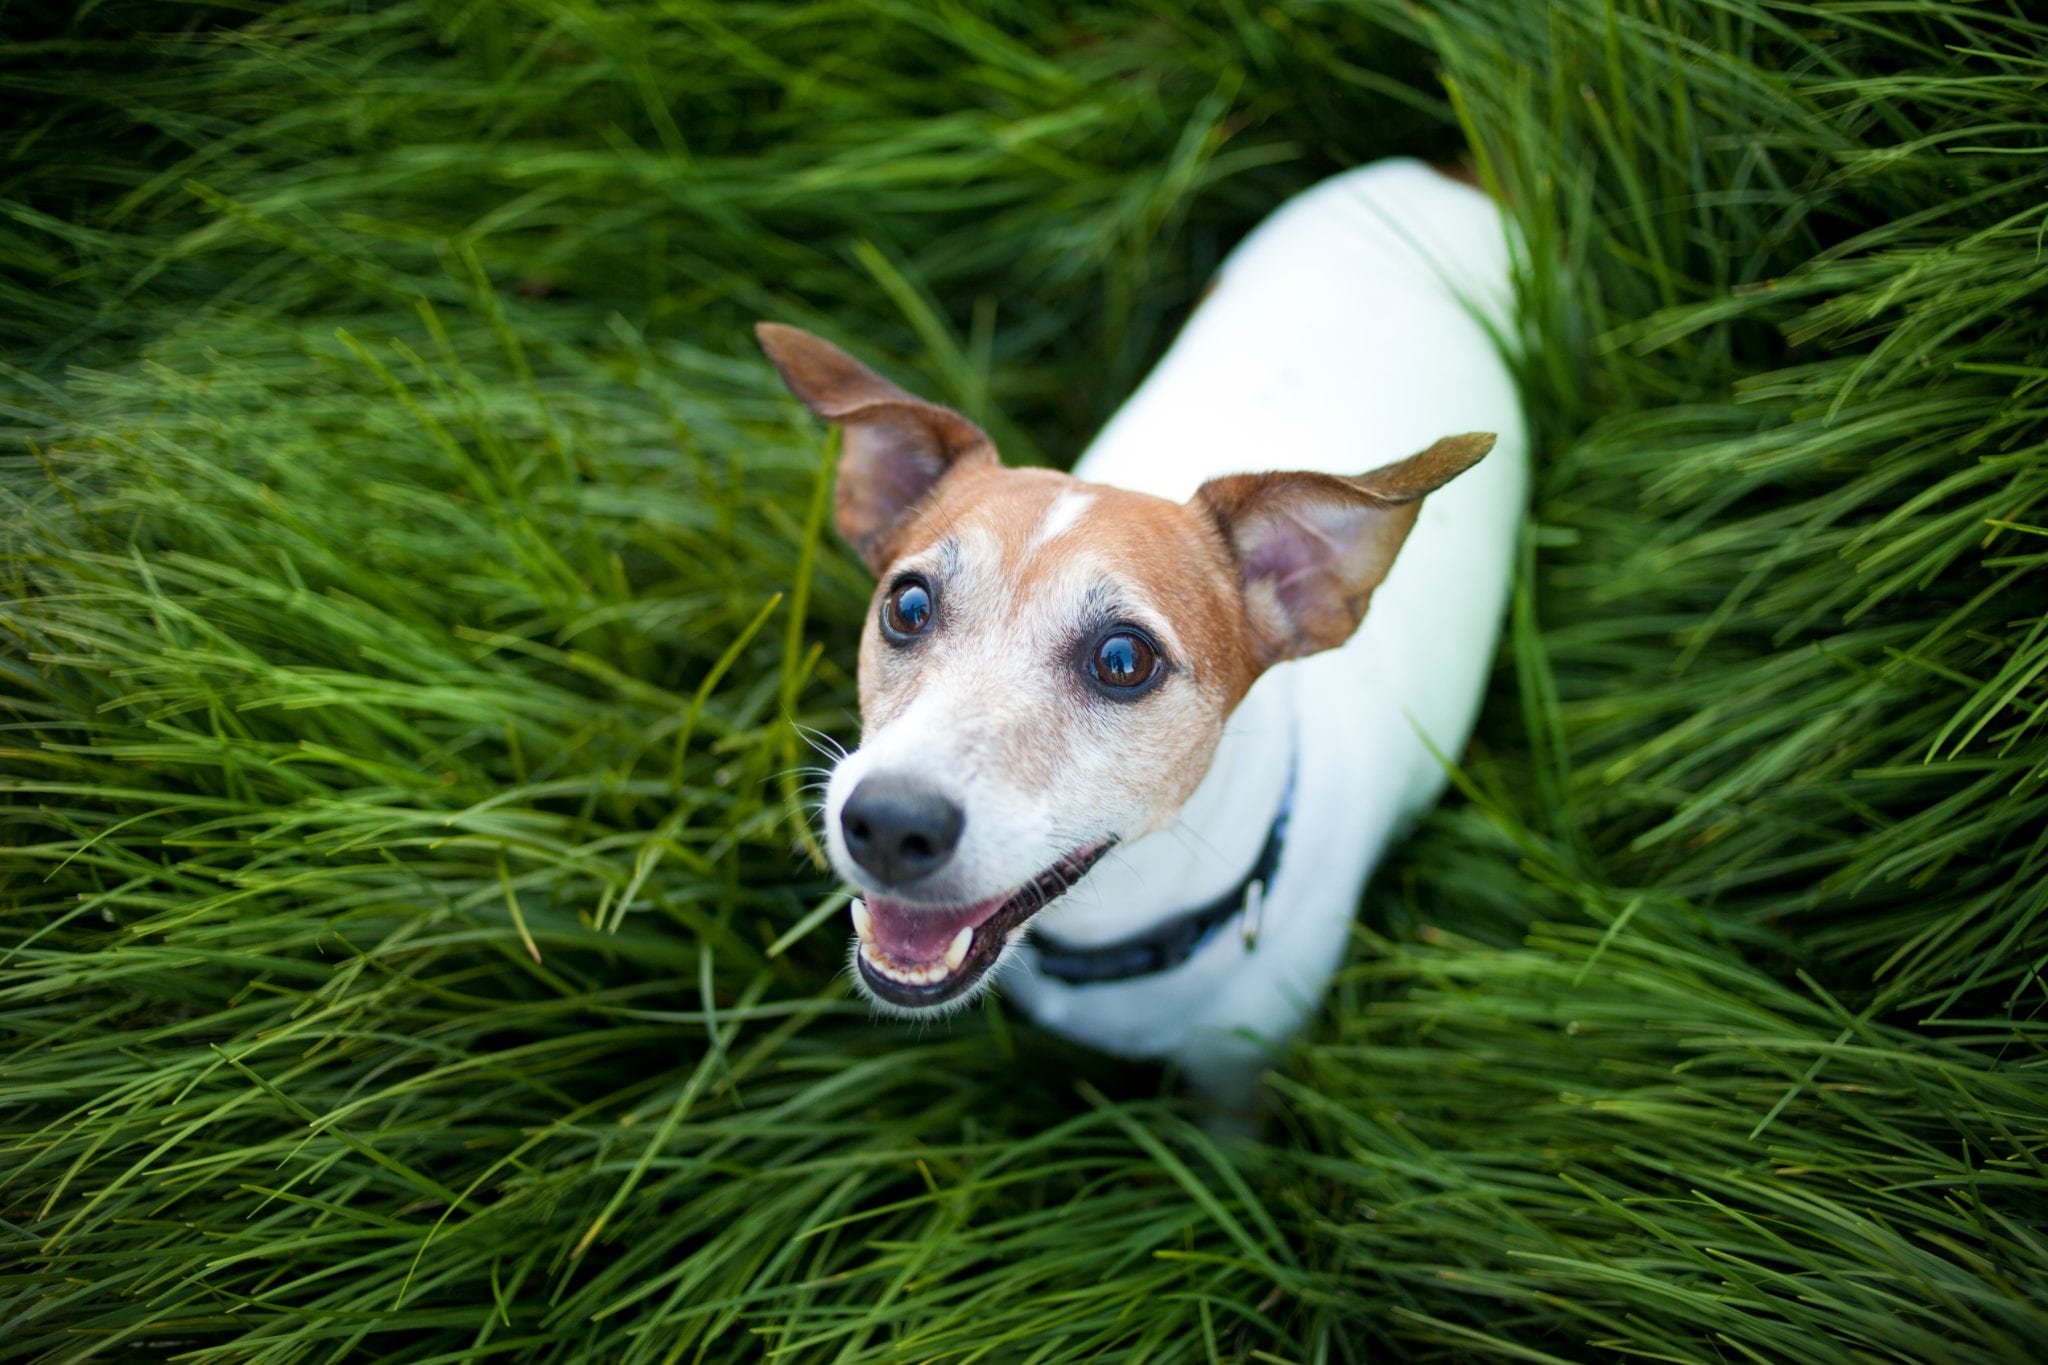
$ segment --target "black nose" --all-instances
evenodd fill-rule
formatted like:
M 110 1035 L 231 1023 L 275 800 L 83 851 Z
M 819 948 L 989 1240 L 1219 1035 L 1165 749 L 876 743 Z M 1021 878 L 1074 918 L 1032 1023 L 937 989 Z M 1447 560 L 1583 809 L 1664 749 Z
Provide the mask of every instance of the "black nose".
M 896 887 L 916 880 L 942 867 L 952 856 L 964 826 L 964 814 L 959 806 L 927 784 L 910 777 L 876 773 L 859 782 L 843 806 L 841 817 L 842 832 L 850 855 L 886 887 Z

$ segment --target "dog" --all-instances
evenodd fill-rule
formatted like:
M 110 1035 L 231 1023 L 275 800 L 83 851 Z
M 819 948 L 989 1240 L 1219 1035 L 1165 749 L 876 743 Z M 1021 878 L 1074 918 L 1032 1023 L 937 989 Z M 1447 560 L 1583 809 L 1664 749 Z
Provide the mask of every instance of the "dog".
M 1232 252 L 1168 353 L 1087 450 L 1073 473 L 1003 466 L 988 436 L 963 414 L 913 396 L 815 335 L 767 322 L 758 340 L 796 398 L 842 429 L 835 525 L 879 583 L 859 647 L 860 746 L 831 771 L 821 815 L 831 865 L 853 890 L 853 974 L 881 1010 L 920 1017 L 964 1004 L 995 981 L 1044 1027 L 1110 1054 L 1170 1060 L 1217 1107 L 1244 1109 L 1273 1053 L 1310 1018 L 1343 953 L 1365 879 L 1393 840 L 1438 797 L 1475 721 L 1507 601 L 1527 491 L 1527 432 L 1509 362 L 1513 240 L 1495 203 L 1470 185 L 1416 161 L 1392 160 L 1338 175 L 1287 201 Z

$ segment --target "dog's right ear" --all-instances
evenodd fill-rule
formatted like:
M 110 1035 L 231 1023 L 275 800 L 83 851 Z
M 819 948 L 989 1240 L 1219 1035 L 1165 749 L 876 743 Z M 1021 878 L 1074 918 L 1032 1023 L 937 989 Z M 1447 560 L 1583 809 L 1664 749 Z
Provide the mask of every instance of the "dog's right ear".
M 910 513 L 952 468 L 975 463 L 997 463 L 994 444 L 980 428 L 960 413 L 915 397 L 869 369 L 837 347 L 801 329 L 763 321 L 755 326 L 757 340 L 793 394 L 818 416 L 841 424 L 844 435 L 835 491 L 835 521 L 839 531 L 878 576 L 890 562 L 894 532 L 907 522 Z

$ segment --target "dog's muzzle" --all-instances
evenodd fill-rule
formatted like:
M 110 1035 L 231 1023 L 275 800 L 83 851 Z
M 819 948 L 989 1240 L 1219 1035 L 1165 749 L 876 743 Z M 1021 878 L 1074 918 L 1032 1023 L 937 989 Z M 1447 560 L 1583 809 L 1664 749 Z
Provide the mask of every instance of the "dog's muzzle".
M 857 968 L 863 985 L 880 1000 L 904 1008 L 926 1008 L 954 1001 L 983 978 L 1033 915 L 1071 888 L 1115 842 L 1109 839 L 1071 854 L 1013 893 L 964 906 L 927 906 L 878 893 L 852 903 L 851 913 L 858 941 Z

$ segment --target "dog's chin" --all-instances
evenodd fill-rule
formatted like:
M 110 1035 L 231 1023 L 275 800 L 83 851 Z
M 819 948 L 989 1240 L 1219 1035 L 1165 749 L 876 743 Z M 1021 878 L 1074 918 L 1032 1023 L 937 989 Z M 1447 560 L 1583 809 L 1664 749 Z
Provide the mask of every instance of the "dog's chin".
M 984 991 L 1032 917 L 1066 891 L 1106 853 L 1115 840 L 1108 839 L 1078 849 L 1012 892 L 964 905 L 928 904 L 876 893 L 851 904 L 856 937 L 852 955 L 854 977 L 863 993 L 882 1011 L 901 1016 L 924 1016 L 965 1006 Z

